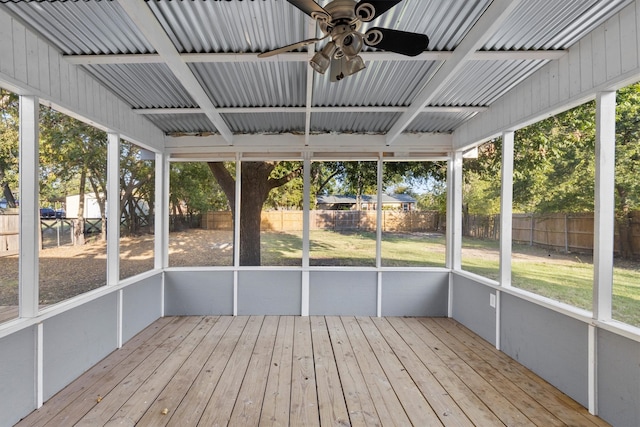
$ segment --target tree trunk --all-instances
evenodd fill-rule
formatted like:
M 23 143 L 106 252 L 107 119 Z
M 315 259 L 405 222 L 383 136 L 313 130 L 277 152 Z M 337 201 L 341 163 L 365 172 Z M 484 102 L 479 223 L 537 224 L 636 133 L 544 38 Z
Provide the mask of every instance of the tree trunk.
M 79 201 L 78 208 L 76 225 L 74 230 L 75 236 L 74 240 L 76 245 L 85 245 L 84 226 L 84 207 L 86 175 L 86 171 L 84 168 L 81 173 L 79 187 Z
M 7 203 L 7 207 L 11 208 L 15 208 L 17 207 L 16 203 L 15 198 L 8 183 L 6 182 L 5 182 L 2 184 L 3 188 L 3 195 Z M 5 179 L 5 173 L 3 169 L 0 169 L 0 181 L 4 181 Z
M 281 182 L 270 181 L 269 177 L 276 164 L 269 162 L 243 162 L 241 170 L 241 200 L 240 223 L 240 255 L 239 264 L 243 266 L 261 266 L 261 256 L 260 252 L 261 242 L 260 226 L 262 207 L 271 189 L 276 187 Z M 228 199 L 233 214 L 235 210 L 235 181 L 222 162 L 209 162 L 209 167 Z

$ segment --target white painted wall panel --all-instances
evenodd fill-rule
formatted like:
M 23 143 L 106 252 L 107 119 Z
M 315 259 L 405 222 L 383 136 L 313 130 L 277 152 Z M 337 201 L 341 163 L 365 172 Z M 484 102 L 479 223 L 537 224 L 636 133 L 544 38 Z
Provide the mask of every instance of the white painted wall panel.
M 40 70 L 39 62 L 38 39 L 33 33 L 27 31 L 25 34 L 25 43 L 27 51 L 27 83 L 31 86 L 36 87 L 40 87 L 39 74 L 39 68 Z
M 622 59 L 622 73 L 626 73 L 635 68 L 638 67 L 638 42 L 636 34 L 637 33 L 636 20 L 636 16 L 632 14 L 622 14 L 620 17 L 620 32 L 621 52 L 623 52 Z
M 605 23 L 606 56 L 607 66 L 607 80 L 612 79 L 621 74 L 621 60 L 622 54 L 620 49 L 621 47 L 620 33 L 619 20 L 619 16 L 615 16 Z
M 5 73 L 13 73 L 14 67 L 13 53 L 12 32 L 11 18 L 5 14 L 0 14 L 0 72 Z
M 583 103 L 594 98 L 597 92 L 605 90 L 615 90 L 640 80 L 640 24 L 640 0 L 636 0 L 569 49 L 568 53 L 556 60 L 550 62 L 492 105 L 487 111 L 480 113 L 460 127 L 454 133 L 454 148 L 461 149 L 498 136 L 504 130 L 520 128 Z M 548 103 L 534 97 L 533 93 L 543 93 L 548 90 L 549 96 Z M 509 117 L 508 124 L 496 117 Z
M 589 88 L 593 86 L 593 67 L 591 66 L 593 59 L 592 52 L 593 50 L 591 37 L 587 36 L 581 41 L 580 46 L 580 69 L 579 71 L 581 80 L 580 87 L 580 91 L 588 90 Z
M 65 112 L 92 122 L 103 129 L 118 132 L 124 137 L 149 148 L 164 150 L 164 133 L 145 118 L 139 116 L 134 119 L 120 120 L 122 116 L 136 116 L 129 106 L 99 83 L 78 66 L 67 63 L 56 50 L 5 12 L 0 9 L 0 85 L 21 95 L 33 95 L 58 106 Z
M 49 71 L 50 67 L 49 52 L 49 46 L 42 40 L 38 38 L 38 50 L 39 66 L 38 70 L 40 87 L 41 87 L 43 92 L 47 93 L 51 93 L 50 84 L 50 75 Z
M 12 34 L 14 58 L 13 76 L 19 81 L 26 84 L 27 71 L 26 53 L 26 45 L 25 34 L 26 30 L 24 26 L 15 20 L 12 20 L 11 25 L 13 30 Z
M 60 91 L 61 85 L 60 78 L 59 63 L 61 58 L 53 48 L 49 46 L 49 65 L 50 95 L 52 99 L 60 99 Z

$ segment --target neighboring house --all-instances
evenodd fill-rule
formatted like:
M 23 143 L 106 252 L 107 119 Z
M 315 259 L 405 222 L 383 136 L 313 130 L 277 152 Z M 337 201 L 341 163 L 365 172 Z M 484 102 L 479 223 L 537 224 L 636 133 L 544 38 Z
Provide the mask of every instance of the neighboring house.
M 317 197 L 316 202 L 317 209 L 322 210 L 358 210 L 358 201 L 355 195 L 322 195 Z M 392 194 L 394 195 L 382 194 L 382 208 L 390 210 L 412 211 L 416 209 L 416 199 L 406 194 Z M 375 210 L 377 207 L 377 196 L 373 195 L 364 195 L 360 197 L 360 210 Z

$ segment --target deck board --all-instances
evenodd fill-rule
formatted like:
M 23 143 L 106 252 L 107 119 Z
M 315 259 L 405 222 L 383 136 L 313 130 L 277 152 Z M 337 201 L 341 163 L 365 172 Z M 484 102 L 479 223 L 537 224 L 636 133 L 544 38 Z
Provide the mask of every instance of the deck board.
M 580 405 L 452 319 L 410 318 L 251 316 L 232 317 L 195 316 L 160 319 L 88 371 L 19 423 L 18 426 L 72 425 L 206 426 L 223 425 L 251 426 L 346 425 L 438 425 L 455 426 L 530 425 L 545 426 L 564 425 L 607 426 L 602 420 L 592 416 Z

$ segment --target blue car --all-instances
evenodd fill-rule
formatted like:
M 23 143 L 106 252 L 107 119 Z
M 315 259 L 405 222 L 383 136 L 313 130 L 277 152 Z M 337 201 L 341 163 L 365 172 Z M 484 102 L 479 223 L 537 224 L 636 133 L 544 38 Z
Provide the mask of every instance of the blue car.
M 54 209 L 50 208 L 40 208 L 40 217 L 43 219 L 55 219 L 56 217 L 56 212 Z

